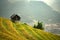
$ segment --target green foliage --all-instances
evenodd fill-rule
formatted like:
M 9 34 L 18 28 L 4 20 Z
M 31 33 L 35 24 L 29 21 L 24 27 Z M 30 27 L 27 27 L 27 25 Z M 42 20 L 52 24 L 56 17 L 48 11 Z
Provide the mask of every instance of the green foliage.
M 38 21 L 37 27 L 34 23 L 34 28 L 40 29 L 43 30 L 44 29 L 43 26 L 43 22 L 40 22 Z
M 36 28 L 37 27 L 34 23 L 34 28 Z

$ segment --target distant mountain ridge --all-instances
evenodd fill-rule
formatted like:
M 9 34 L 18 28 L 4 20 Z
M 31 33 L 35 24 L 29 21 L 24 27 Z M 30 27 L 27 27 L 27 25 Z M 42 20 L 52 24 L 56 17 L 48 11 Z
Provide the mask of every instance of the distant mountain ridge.
M 10 4 L 6 6 L 6 3 L 5 6 L 3 6 L 2 11 L 0 16 L 2 17 L 3 16 L 3 17 L 9 17 L 12 13 L 17 13 L 17 14 L 20 14 L 21 17 L 22 17 L 22 21 L 29 23 L 29 22 L 32 22 L 31 18 L 28 17 L 32 16 L 34 19 L 37 19 L 46 23 L 60 23 L 60 18 L 59 17 L 60 17 L 60 13 L 54 10 L 53 10 L 53 8 L 52 8 L 48 5 L 46 3 L 40 1 L 31 1 L 29 4 L 28 2 L 23 2 L 23 1 L 15 2 L 15 3 L 7 3 L 7 4 Z M 52 22 L 47 22 L 48 21 L 48 19 L 52 19 L 53 21 Z M 6 16 L 5 14 L 7 14 Z M 24 19 L 25 17 L 26 19 Z M 4 5 L 4 4 L 3 4 Z M 2 5 L 1 6 L 2 6 Z

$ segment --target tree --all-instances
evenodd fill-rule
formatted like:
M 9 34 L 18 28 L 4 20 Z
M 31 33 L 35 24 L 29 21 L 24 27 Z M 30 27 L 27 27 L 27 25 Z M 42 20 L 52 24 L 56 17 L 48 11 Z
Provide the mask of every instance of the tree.
M 37 27 L 34 23 L 34 28 L 36 28 Z
M 40 22 L 38 21 L 37 27 L 34 23 L 34 28 L 40 29 L 43 30 L 44 29 L 43 26 L 43 22 Z

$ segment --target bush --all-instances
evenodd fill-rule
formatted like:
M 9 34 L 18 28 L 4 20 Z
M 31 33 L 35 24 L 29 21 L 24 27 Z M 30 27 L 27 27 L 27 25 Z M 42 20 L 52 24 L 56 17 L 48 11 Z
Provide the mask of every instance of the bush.
M 39 22 L 39 20 L 37 25 L 34 24 L 34 28 L 35 28 L 43 30 L 44 29 L 43 26 L 43 22 Z

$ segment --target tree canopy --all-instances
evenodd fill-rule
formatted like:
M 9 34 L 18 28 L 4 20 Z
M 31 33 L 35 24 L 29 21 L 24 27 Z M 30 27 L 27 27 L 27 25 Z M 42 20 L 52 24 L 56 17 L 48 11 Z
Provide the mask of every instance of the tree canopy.
M 43 26 L 43 22 L 39 22 L 39 20 L 37 25 L 34 24 L 34 28 L 35 28 L 43 30 L 44 29 Z

